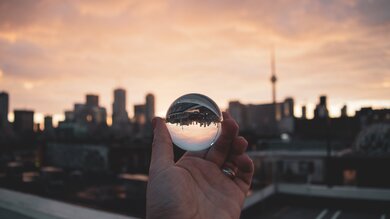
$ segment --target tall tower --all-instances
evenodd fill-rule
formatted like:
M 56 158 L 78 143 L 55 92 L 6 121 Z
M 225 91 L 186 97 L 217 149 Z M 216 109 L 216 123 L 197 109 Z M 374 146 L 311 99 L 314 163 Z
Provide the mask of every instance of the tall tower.
M 34 132 L 34 111 L 28 110 L 14 110 L 14 125 L 13 127 L 15 131 L 16 132 L 23 135 L 24 134 L 30 134 Z
M 147 122 L 151 122 L 155 115 L 155 98 L 153 94 L 149 93 L 146 97 L 146 118 Z
M 44 128 L 45 132 L 53 130 L 53 117 L 48 115 L 44 117 Z
M 123 89 L 122 89 L 119 88 L 114 90 L 114 94 L 113 111 L 112 117 L 113 123 L 113 125 L 122 124 L 126 123 L 129 121 L 128 114 L 126 110 L 126 91 Z
M 272 91 L 272 99 L 274 105 L 276 102 L 276 85 L 277 79 L 276 75 L 275 62 L 275 55 L 274 48 L 273 46 L 271 53 L 271 71 L 272 77 L 271 75 Z

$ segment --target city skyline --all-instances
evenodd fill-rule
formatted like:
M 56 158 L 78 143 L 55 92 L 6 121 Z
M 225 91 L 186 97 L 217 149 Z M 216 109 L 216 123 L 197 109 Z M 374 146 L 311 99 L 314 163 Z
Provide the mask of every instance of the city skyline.
M 166 1 L 131 2 L 127 1 L 93 2 L 52 2 L 43 0 L 39 1 L 0 1 L 0 89 L 10 93 L 10 109 L 21 108 L 33 109 L 37 115 L 36 120 L 43 121 L 44 114 L 53 114 L 56 123 L 66 109 L 70 108 L 74 102 L 81 102 L 87 93 L 95 93 L 100 96 L 101 102 L 111 116 L 112 90 L 120 86 L 128 91 L 127 108 L 130 117 L 134 114 L 132 105 L 143 102 L 145 93 L 154 93 L 156 97 L 156 114 L 163 117 L 172 100 L 184 94 L 195 92 L 208 95 L 224 110 L 230 100 L 239 100 L 244 103 L 271 103 L 271 85 L 269 81 L 271 75 L 270 52 L 274 44 L 277 79 L 277 102 L 289 96 L 294 97 L 298 117 L 301 104 L 307 105 L 308 118 L 312 115 L 318 96 L 325 94 L 329 97 L 329 108 L 331 116 L 337 116 L 342 106 L 347 103 L 349 114 L 363 106 L 373 106 L 377 108 L 389 108 L 388 91 L 390 87 L 390 44 L 388 40 L 390 21 L 388 14 L 390 3 L 386 1 L 336 1 L 324 3 L 320 1 L 272 2 L 263 1 L 227 2 L 222 3 L 215 1 L 200 3 L 193 1 L 180 2 Z
M 327 95 L 320 95 L 318 100 L 314 104 L 298 105 L 294 105 L 292 113 L 297 118 L 302 117 L 302 107 L 305 106 L 305 118 L 311 119 L 315 117 L 316 111 L 319 104 L 325 104 L 328 116 L 331 118 L 336 118 L 344 115 L 351 116 L 355 116 L 355 112 L 365 107 L 369 107 L 373 109 L 385 109 L 389 107 L 377 107 L 370 105 L 366 105 L 354 110 L 354 113 L 346 113 L 351 111 L 349 108 L 350 106 L 346 104 L 336 109 L 337 112 L 332 111 L 332 106 L 326 103 Z M 45 122 L 45 117 L 49 116 L 56 127 L 60 121 L 65 121 L 65 115 L 73 106 L 78 105 L 84 101 L 74 102 L 71 106 L 64 109 L 62 114 L 48 114 L 50 113 L 43 114 L 34 110 L 36 109 L 28 108 L 9 108 L 8 118 L 9 122 L 14 122 L 14 111 L 30 111 L 34 112 L 34 123 L 40 124 L 42 126 Z M 137 115 L 134 111 L 134 107 L 144 107 L 143 109 L 150 104 L 152 104 L 148 108 L 152 107 L 155 108 L 155 95 L 151 93 L 146 93 L 144 97 L 146 101 L 144 104 L 140 103 L 134 103 L 130 108 L 126 104 L 125 110 L 133 109 L 133 114 L 126 114 L 127 118 L 131 120 L 138 120 Z M 113 103 L 108 106 L 101 105 L 102 109 L 108 112 L 106 116 L 107 120 L 106 121 L 109 126 L 113 125 L 113 110 L 116 96 L 118 90 L 122 91 L 126 93 L 126 90 L 122 88 L 116 88 L 112 90 L 113 96 Z M 100 96 L 94 93 L 89 92 L 82 97 L 90 101 L 95 101 L 98 105 L 100 101 Z M 12 96 L 6 91 L 0 91 L 1 94 L 7 94 L 7 107 L 12 100 Z M 255 105 L 259 103 L 250 103 L 240 102 L 240 100 L 230 100 L 229 103 L 236 103 L 252 105 Z M 263 102 L 259 104 L 275 104 L 271 99 L 269 102 Z M 284 101 L 290 100 L 295 101 L 293 97 L 284 98 Z M 226 111 L 230 108 L 228 105 L 226 108 L 222 108 L 222 111 Z M 165 117 L 167 112 L 163 114 L 155 116 Z M 148 112 L 144 112 L 148 120 L 152 119 L 147 116 Z M 126 97 L 120 101 L 128 102 Z M 283 101 L 277 101 L 276 104 L 283 103 Z M 154 111 L 150 113 L 154 116 Z M 151 100 L 154 103 L 150 103 Z

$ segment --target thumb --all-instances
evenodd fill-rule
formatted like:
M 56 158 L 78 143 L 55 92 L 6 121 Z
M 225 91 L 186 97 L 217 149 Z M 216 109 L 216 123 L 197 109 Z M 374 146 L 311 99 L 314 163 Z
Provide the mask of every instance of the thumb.
M 158 172 L 165 169 L 170 166 L 174 164 L 173 147 L 171 137 L 163 119 L 156 116 L 152 121 L 153 126 L 154 130 L 154 135 L 152 147 L 151 161 L 150 168 L 150 172 Z

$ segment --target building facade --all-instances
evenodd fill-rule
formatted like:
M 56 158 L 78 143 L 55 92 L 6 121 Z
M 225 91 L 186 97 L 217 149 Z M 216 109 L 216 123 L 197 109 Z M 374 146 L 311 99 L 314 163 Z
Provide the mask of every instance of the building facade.
M 118 89 L 114 90 L 114 98 L 113 107 L 112 122 L 113 126 L 119 126 L 122 124 L 126 124 L 129 122 L 128 113 L 126 109 L 126 91 L 123 89 Z
M 17 134 L 25 135 L 23 134 L 32 134 L 34 131 L 34 111 L 28 110 L 14 110 L 14 122 L 13 126 L 14 130 Z

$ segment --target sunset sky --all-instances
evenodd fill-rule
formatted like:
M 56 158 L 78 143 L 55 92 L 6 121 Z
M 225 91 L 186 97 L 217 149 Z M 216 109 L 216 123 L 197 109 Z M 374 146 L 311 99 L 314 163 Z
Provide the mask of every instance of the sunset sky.
M 169 1 L 155 0 L 65 1 L 43 0 L 0 0 L 0 89 L 9 92 L 11 112 L 16 108 L 34 109 L 37 113 L 37 121 L 44 114 L 53 114 L 59 119 L 64 110 L 72 109 L 74 102 L 83 102 L 87 92 L 99 94 L 101 103 L 111 115 L 114 88 L 121 87 L 127 89 L 128 111 L 132 117 L 134 104 L 143 103 L 146 93 L 155 93 L 158 115 L 163 115 L 173 100 L 185 93 L 194 92 L 206 94 L 217 102 L 222 108 L 226 108 L 229 100 L 239 100 L 244 103 L 266 103 L 271 101 L 270 68 L 270 50 L 274 44 L 276 55 L 276 69 L 278 78 L 277 97 L 280 101 L 289 96 L 294 97 L 297 107 L 307 103 L 311 112 L 321 94 L 328 95 L 331 113 L 337 116 L 342 105 L 348 104 L 350 114 L 362 106 L 390 107 L 390 0 L 278 0 L 274 1 L 260 0 L 173 0 Z M 300 109 L 295 113 L 300 116 Z

